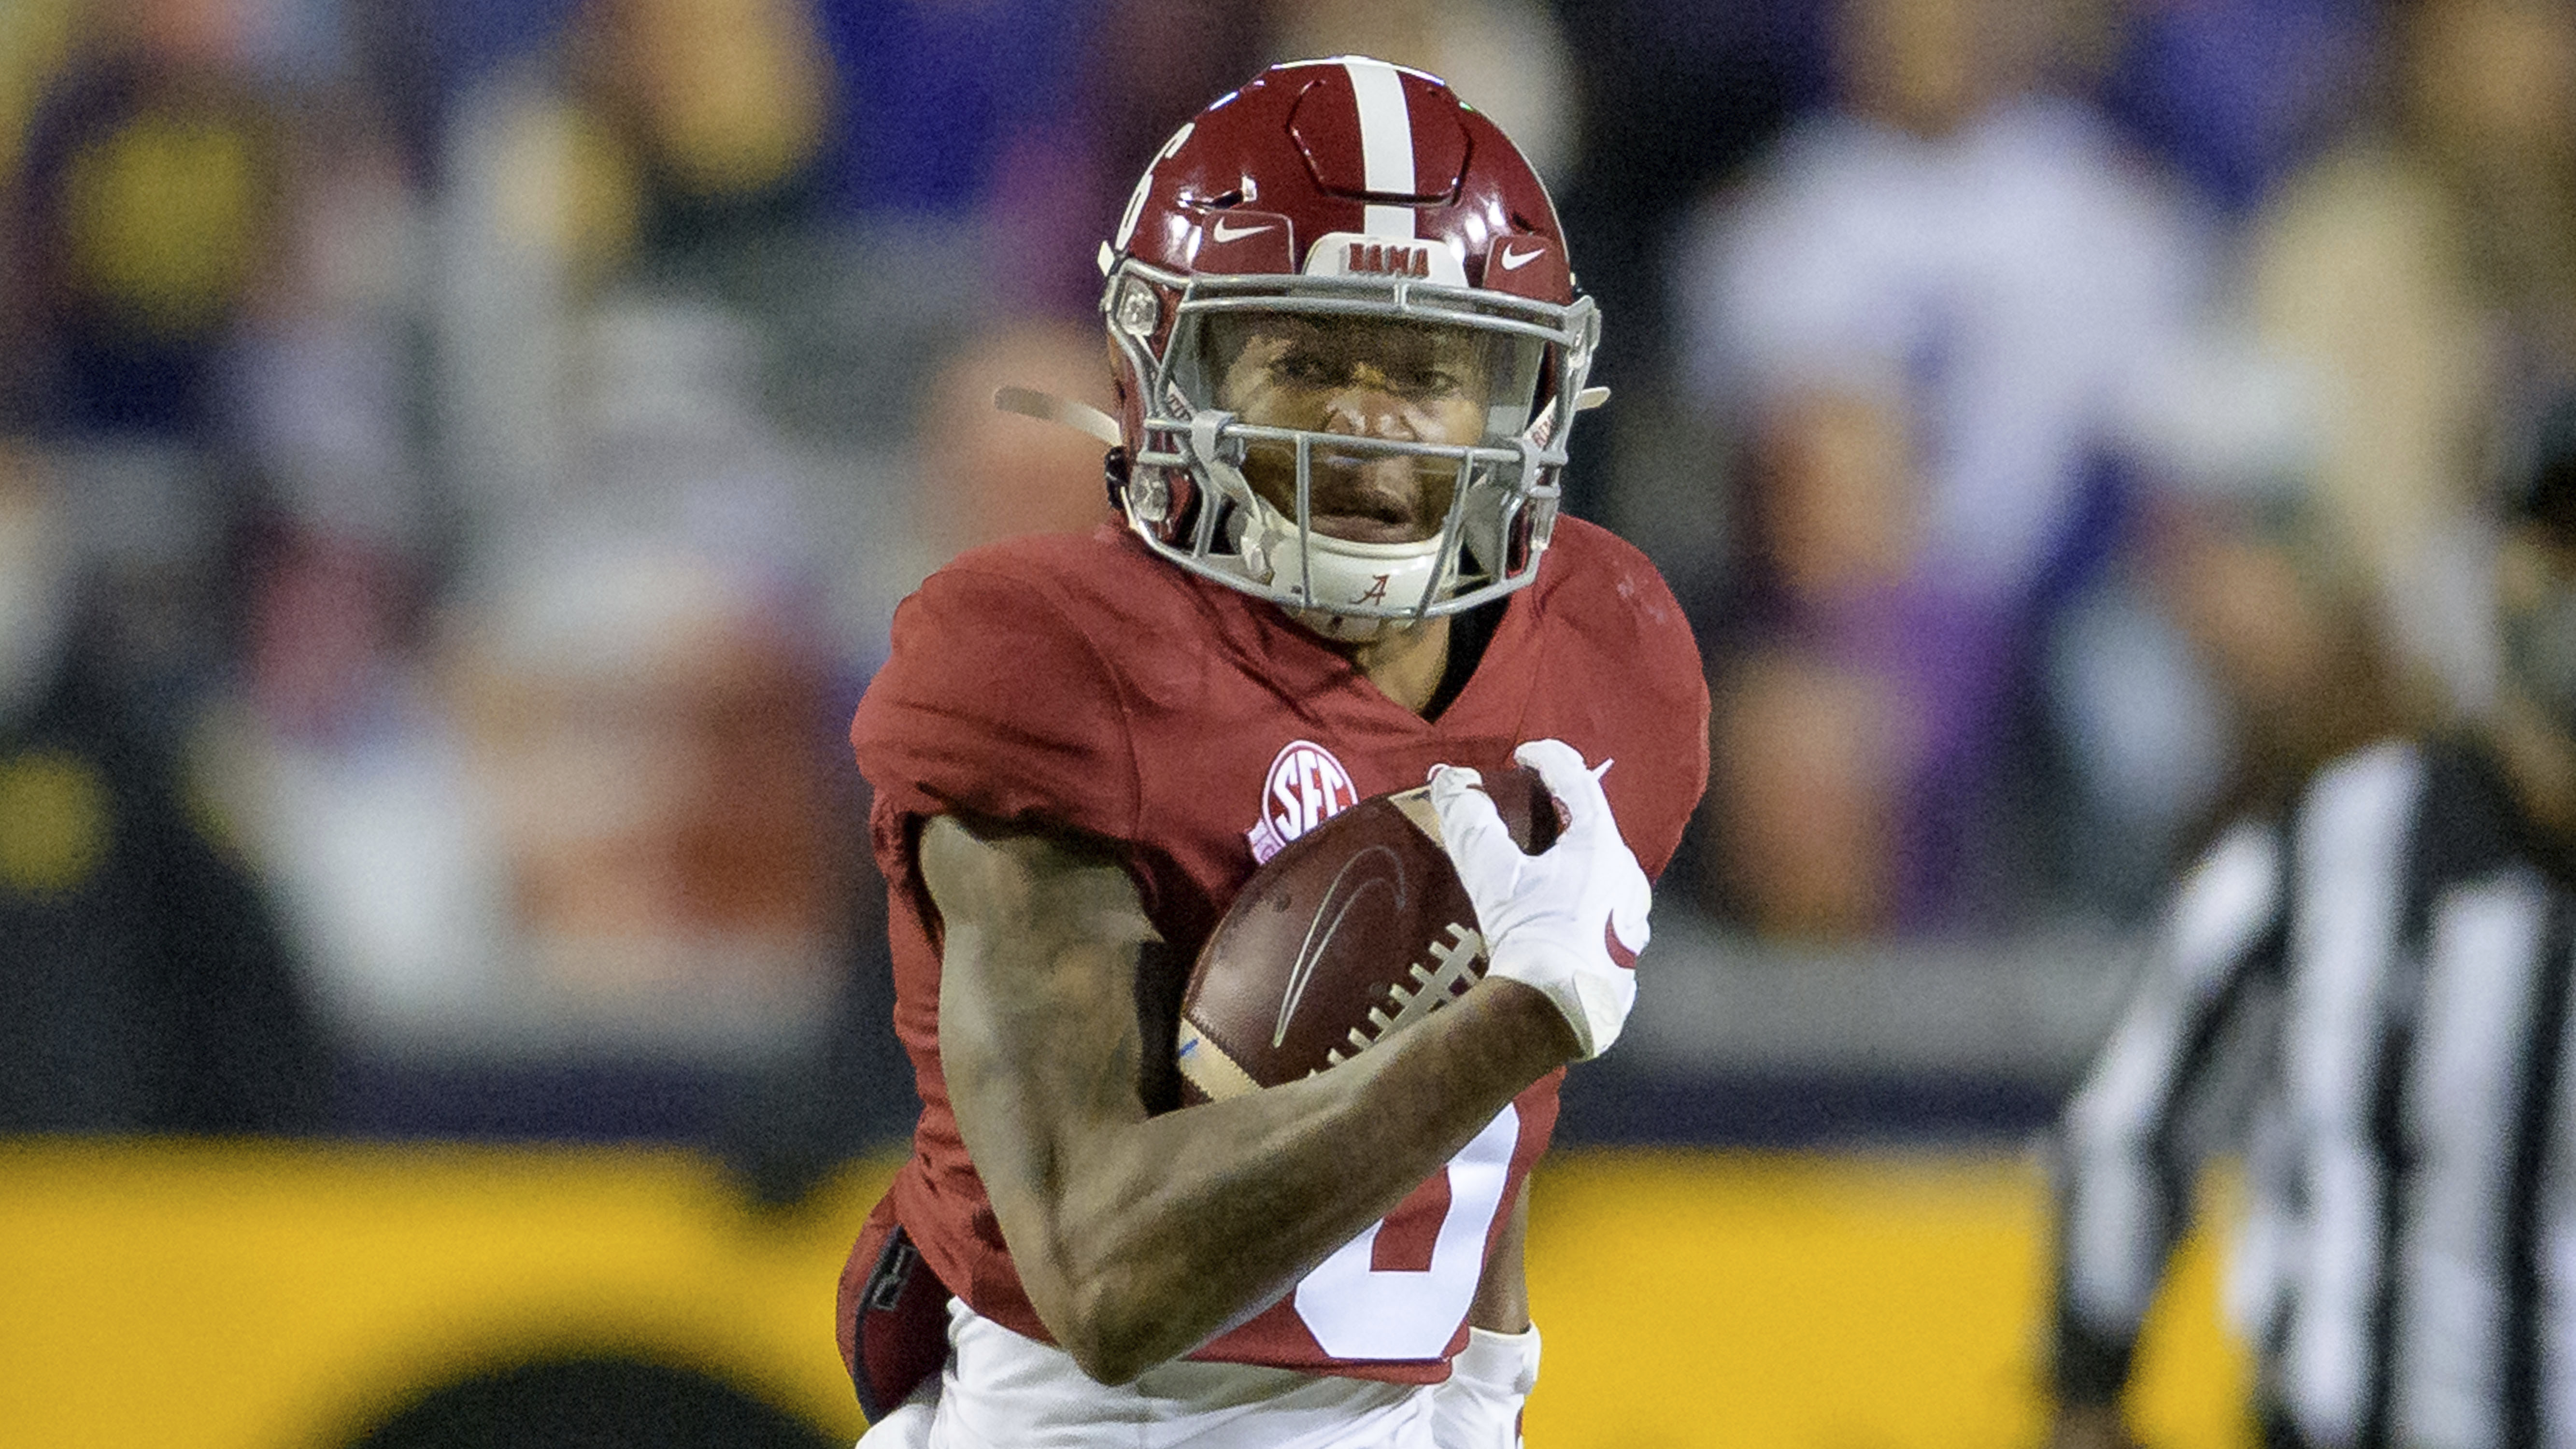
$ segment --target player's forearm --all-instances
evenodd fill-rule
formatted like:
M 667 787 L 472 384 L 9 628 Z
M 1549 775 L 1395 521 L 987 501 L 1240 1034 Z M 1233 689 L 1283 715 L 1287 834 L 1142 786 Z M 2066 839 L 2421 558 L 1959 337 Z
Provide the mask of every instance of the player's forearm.
M 1389 1211 L 1488 1124 L 1519 1092 L 1567 1059 L 1573 1048 L 1561 1014 L 1540 995 L 1498 981 L 1342 1067 L 1299 1083 L 1116 1127 L 1079 1158 L 1087 1168 L 1068 1179 L 1053 1217 L 1068 1322 L 1060 1327 L 1083 1341 L 1064 1345 L 1093 1373 L 1116 1380 L 1181 1354 L 1272 1300 L 1337 1248 Z
M 945 816 L 925 825 L 918 856 L 944 921 L 940 1048 L 951 1104 L 1034 1309 L 1053 1336 L 1093 1376 L 1116 1382 L 1189 1349 L 1261 1306 L 1394 1206 L 1490 1123 L 1513 1097 L 1577 1051 L 1566 1017 L 1547 997 L 1513 982 L 1494 981 L 1328 1073 L 1280 1087 L 1148 1119 L 1137 1091 L 1144 1044 L 1132 1005 L 1138 944 L 1152 936 L 1128 878 L 1117 868 L 1042 838 L 975 831 Z

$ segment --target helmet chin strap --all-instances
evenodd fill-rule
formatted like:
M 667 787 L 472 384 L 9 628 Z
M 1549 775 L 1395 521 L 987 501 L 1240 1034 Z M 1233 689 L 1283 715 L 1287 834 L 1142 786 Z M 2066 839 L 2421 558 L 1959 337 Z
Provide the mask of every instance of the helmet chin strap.
M 998 410 L 1070 428 L 1112 447 L 1121 446 L 1122 438 L 1119 423 L 1108 414 L 1087 404 L 1017 385 L 1006 385 L 996 391 L 993 401 Z

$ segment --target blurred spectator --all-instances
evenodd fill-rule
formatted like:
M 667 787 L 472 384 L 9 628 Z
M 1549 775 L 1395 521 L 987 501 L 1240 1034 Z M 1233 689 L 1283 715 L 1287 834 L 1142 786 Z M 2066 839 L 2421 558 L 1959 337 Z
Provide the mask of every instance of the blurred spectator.
M 34 323 L 48 365 L 35 390 L 42 419 L 72 433 L 127 431 L 186 434 L 207 425 L 213 367 L 272 252 L 278 229 L 283 118 L 276 99 L 259 88 L 244 65 L 245 18 L 238 0 L 119 0 L 92 10 L 80 44 L 44 96 L 25 146 L 14 228 L 23 233 Z
M 2321 410 L 2317 500 L 2334 544 L 2364 567 L 2410 671 L 2440 685 L 2451 702 L 2476 708 L 2494 688 L 2476 504 L 2480 485 L 2503 464 L 2493 439 L 2530 417 L 2535 402 L 2576 378 L 2576 144 L 2576 14 L 2550 0 L 2429 0 L 2393 13 L 2393 111 L 2294 180 L 2257 219 L 2249 250 L 2246 307 L 2264 341 L 2309 370 Z
M 2141 909 L 2162 889 L 2171 861 L 2227 817 L 2266 805 L 2324 760 L 2430 718 L 2429 702 L 2407 686 L 2392 652 L 2372 573 L 2331 524 L 2316 492 L 2324 424 L 2312 375 L 2241 328 L 2216 325 L 2163 369 L 2130 421 L 2140 463 L 2135 516 L 2105 585 L 2076 602 L 2048 644 L 2049 694 L 2068 750 L 2085 753 L 2072 772 L 2084 800 L 2084 826 L 2065 840 L 2093 887 Z M 2152 694 L 2191 691 L 2185 708 Z
M 1539 0 L 1273 0 L 1268 48 L 1271 61 L 1350 54 L 1366 55 L 1440 75 L 1470 104 L 1490 116 L 1528 158 L 1552 191 L 1564 188 L 1579 144 L 1579 114 L 1572 91 L 1572 60 L 1557 21 Z
M 42 93 L 70 46 L 78 5 L 75 0 L 24 0 L 0 12 L 0 185 L 16 177 L 31 120 Z
M 175 764 L 95 664 L 78 615 L 78 551 L 54 480 L 40 455 L 16 441 L 0 445 L 0 1131 L 278 1132 L 321 1126 L 329 1070 L 283 936 L 259 891 L 208 832 Z
M 409 551 L 421 550 L 432 523 L 407 395 L 419 382 L 406 355 L 425 300 L 425 215 L 409 167 L 370 106 L 353 96 L 332 94 L 308 98 L 304 123 L 284 138 L 288 167 L 265 284 L 250 298 L 225 393 L 226 441 L 244 452 L 267 480 L 274 511 L 298 528 Z
M 935 252 L 940 273 L 971 275 L 996 313 L 1079 313 L 1095 304 L 1100 285 L 1091 252 L 1113 232 L 1129 176 L 1191 112 L 1185 97 L 1219 91 L 1253 61 L 1261 28 L 1220 0 L 1074 0 L 1038 5 L 960 5 L 931 0 L 825 0 L 817 6 L 820 30 L 843 78 L 837 197 L 847 212 L 867 228 L 908 233 Z
M 598 158 L 622 174 L 598 183 L 634 193 L 636 243 L 648 251 L 682 251 L 810 216 L 821 200 L 834 97 L 832 71 L 804 0 L 589 0 L 573 22 L 569 63 L 572 86 L 604 145 L 617 154 Z
M 1742 0 L 1718 7 L 1689 0 L 1560 0 L 1554 8 L 1567 38 L 1578 124 L 1569 184 L 1553 189 L 1575 253 L 1586 258 L 1583 281 L 1605 312 L 1603 378 L 1623 399 L 1663 386 L 1667 352 L 1687 336 L 1664 284 L 1677 225 L 1712 187 L 1732 181 L 1796 115 L 1822 102 L 1825 34 L 1836 6 L 1805 0 Z
M 2105 83 L 2105 103 L 2114 115 L 2213 201 L 2235 216 L 2266 200 L 2274 187 L 2348 127 L 2372 80 L 2381 7 L 2376 0 L 2146 0 L 2128 5 L 2127 35 Z
M 655 1002 L 684 1011 L 820 998 L 841 920 L 824 833 L 818 674 L 811 650 L 744 578 L 669 542 L 563 542 L 522 560 L 476 601 L 447 667 L 458 698 L 470 788 L 493 833 L 509 909 L 535 985 L 614 1018 Z
M 756 341 L 736 320 L 709 308 L 627 301 L 601 311 L 585 330 L 564 418 L 564 466 L 536 496 L 480 499 L 459 582 L 426 632 L 427 657 L 392 649 L 341 729 L 297 729 L 280 690 L 243 766 L 261 842 L 353 1023 L 375 1035 L 494 1031 L 510 1020 L 579 1032 L 593 1026 L 762 1050 L 802 1031 L 807 1013 L 828 994 L 845 938 L 852 843 L 837 838 L 822 774 L 837 756 L 841 645 L 825 567 L 868 562 L 822 500 L 822 470 L 779 438 L 751 404 Z M 370 575 L 364 555 L 341 550 L 270 593 L 282 624 L 319 634 L 316 657 L 367 657 L 368 600 L 401 594 Z
M 254 623 L 254 720 L 241 768 L 258 836 L 353 1023 L 369 1034 L 469 1042 L 525 1032 L 633 1035 L 680 1050 L 775 1052 L 817 1029 L 846 944 L 858 816 L 838 821 L 826 772 L 914 550 L 860 425 L 822 454 L 776 421 L 779 336 L 861 312 L 844 298 L 917 288 L 904 268 L 861 271 L 833 233 L 845 92 L 823 48 L 827 19 L 798 0 L 591 0 L 502 44 L 480 11 L 423 17 L 491 60 L 462 74 L 424 205 L 411 198 L 398 151 L 359 125 L 316 151 L 306 189 L 341 226 L 298 235 L 297 267 L 246 368 L 242 414 L 285 507 Z M 417 457 L 400 407 L 407 319 L 425 315 L 432 343 L 424 455 Z M 897 373 L 891 331 L 838 340 L 869 382 Z
M 1723 679 L 1713 718 L 1718 737 L 1715 808 L 1726 822 L 1714 854 L 1716 898 L 1731 914 L 1774 932 L 1824 937 L 1872 933 L 1891 924 L 1902 886 L 1888 842 L 1897 830 L 1907 762 L 1920 757 L 1925 736 L 1944 727 L 1914 708 L 1899 674 L 1908 664 L 1908 626 L 1919 609 L 1907 586 L 1918 526 L 1911 446 L 1893 409 L 1857 394 L 1801 398 L 1801 416 L 1773 433 L 1746 529 L 1801 607 L 1774 640 L 1753 644 Z
M 316 97 L 293 137 L 281 232 L 268 282 L 252 300 L 226 373 L 224 444 L 254 473 L 263 505 L 245 552 L 244 688 L 266 727 L 310 740 L 339 739 L 368 728 L 413 647 L 443 518 L 429 488 L 411 399 L 422 378 L 411 354 L 423 299 L 424 219 L 405 162 L 372 112 L 350 96 Z
M 1689 328 L 1688 381 L 1750 441 L 1745 575 L 1714 635 L 1720 649 L 1762 657 L 1767 679 L 1795 658 L 1880 700 L 1870 711 L 1910 722 L 1899 735 L 1873 734 L 1893 755 L 1839 788 L 1885 791 L 1862 812 L 1892 824 L 1875 838 L 1886 859 L 1848 863 L 1871 910 L 1819 920 L 1766 919 L 1764 871 L 1810 853 L 1753 829 L 1803 830 L 1831 814 L 1735 815 L 1715 792 L 1720 901 L 1765 928 L 1929 930 L 2000 921 L 2025 908 L 2035 876 L 2026 819 L 2011 814 L 2030 762 L 2016 753 L 2036 641 L 2058 602 L 2092 570 L 2117 521 L 2104 467 L 2145 369 L 2176 344 L 2196 312 L 2206 241 L 2176 196 L 2118 147 L 2093 112 L 2043 86 L 2066 37 L 2055 11 L 1982 0 L 1854 0 L 1840 9 L 1834 56 L 1845 107 L 1797 127 L 1741 193 L 1720 198 L 1700 219 L 1675 285 Z M 1767 727 L 1829 739 L 1849 733 L 1775 699 L 1723 731 Z
M 1907 724 L 1894 690 L 1876 675 L 1788 649 L 1751 655 L 1726 674 L 1713 721 L 1717 800 L 1727 824 L 1719 834 L 1709 902 L 1773 934 L 1820 939 L 1846 938 L 1880 931 L 1891 919 L 1899 885 L 1887 841 L 1899 822 L 1892 818 L 1900 784 L 1894 766 L 1907 757 Z
M 2241 809 L 2259 802 L 2324 761 L 2426 717 L 2396 679 L 2368 582 L 2317 535 L 2314 507 L 2257 500 L 2247 504 L 2174 505 L 2159 509 L 2145 552 L 2153 595 L 2207 664 L 2234 723 L 2235 781 L 2227 802 Z
M 143 707 L 142 723 L 173 745 L 192 728 L 200 701 L 230 678 L 238 648 L 243 582 L 236 574 L 256 491 L 226 443 L 232 419 L 228 381 L 249 318 L 278 276 L 296 131 L 288 99 L 253 67 L 255 8 L 238 0 L 116 0 L 75 11 L 63 62 L 39 93 L 8 199 L 21 345 L 13 350 L 17 412 L 39 432 L 61 441 L 69 507 L 94 567 L 89 604 L 99 637 L 91 661 Z
M 592 381 L 582 374 L 592 315 L 638 297 L 742 312 L 756 307 L 775 326 L 798 312 L 832 314 L 831 298 L 849 286 L 844 257 L 816 244 L 839 221 L 831 188 L 836 82 L 811 9 L 800 0 L 585 0 L 559 36 L 545 37 L 466 80 L 449 109 L 438 162 L 432 250 L 438 453 L 478 525 L 555 505 L 581 445 L 575 413 Z
M 74 0 L 28 0 L 0 9 L 0 212 L 15 219 L 21 211 L 22 164 L 35 111 L 70 45 L 74 18 Z M 24 428 L 36 414 L 36 389 L 41 376 L 36 311 L 41 299 L 34 288 L 32 242 L 20 225 L 0 226 L 0 421 L 0 426 Z

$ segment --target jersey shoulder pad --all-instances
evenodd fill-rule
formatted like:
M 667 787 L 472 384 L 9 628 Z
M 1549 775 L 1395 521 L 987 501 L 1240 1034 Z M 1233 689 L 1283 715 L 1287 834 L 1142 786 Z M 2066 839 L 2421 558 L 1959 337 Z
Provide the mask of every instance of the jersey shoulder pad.
M 1125 567 L 1124 551 L 1092 538 L 1017 539 L 969 552 L 931 576 L 896 612 L 891 652 L 861 701 L 850 734 L 860 767 L 883 802 L 911 814 L 965 812 L 1002 820 L 1040 821 L 1110 838 L 1125 838 L 1135 825 L 1140 788 L 1119 654 L 1129 634 L 1127 622 L 1104 610 L 1098 584 L 1084 582 L 1096 569 Z

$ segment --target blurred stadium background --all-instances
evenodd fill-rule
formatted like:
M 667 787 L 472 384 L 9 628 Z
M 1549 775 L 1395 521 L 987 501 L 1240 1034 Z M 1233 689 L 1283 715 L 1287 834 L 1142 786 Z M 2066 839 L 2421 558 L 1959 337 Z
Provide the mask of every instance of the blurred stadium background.
M 844 1442 L 861 1427 L 831 1345 L 832 1274 L 914 1111 L 892 1034 L 863 794 L 841 739 L 896 600 L 957 547 L 1010 531 L 1091 527 L 1104 514 L 1093 447 L 986 405 L 1000 381 L 1100 398 L 1092 255 L 1142 163 L 1175 124 L 1270 60 L 1360 50 L 1439 71 L 1522 142 L 1554 184 L 1585 287 L 1603 300 L 1611 406 L 1579 435 L 1571 506 L 1647 547 L 1695 614 L 1716 700 L 1717 781 L 1666 884 L 1632 1039 L 1577 1076 L 1534 1214 L 1533 1297 L 1550 1346 L 1529 1424 L 1534 1445 L 1993 1446 L 2037 1441 L 2047 1184 L 2031 1148 L 2116 1011 L 2169 867 L 2231 813 L 2345 744 L 2479 707 L 2490 685 L 2484 517 L 2525 426 L 2576 370 L 2576 14 L 2552 0 L 0 0 L 0 1363 L 0 1439 L 41 1444 L 539 1443 L 567 1405 L 626 1415 L 618 1443 Z M 2137 1422 L 2156 1445 L 2244 1443 L 2213 1245 L 2200 1240 L 2156 1330 Z

